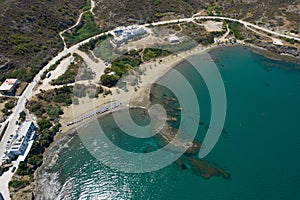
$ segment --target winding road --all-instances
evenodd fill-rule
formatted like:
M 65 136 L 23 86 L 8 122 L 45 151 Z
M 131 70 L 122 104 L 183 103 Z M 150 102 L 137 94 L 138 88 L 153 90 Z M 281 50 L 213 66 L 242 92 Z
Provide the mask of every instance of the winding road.
M 77 21 L 74 25 L 59 33 L 59 37 L 60 36 L 64 44 L 64 50 L 55 57 L 45 66 L 42 69 L 35 77 L 23 93 L 19 98 L 16 106 L 13 110 L 13 112 L 5 123 L 8 121 L 10 122 L 5 134 L 0 144 L 0 155 L 2 155 L 5 150 L 5 145 L 8 140 L 10 134 L 15 133 L 18 127 L 15 122 L 18 120 L 21 111 L 25 110 L 25 105 L 27 100 L 31 98 L 34 94 L 33 90 L 41 79 L 40 77 L 50 66 L 63 57 L 70 53 L 75 51 L 82 45 L 89 42 L 90 40 L 95 39 L 106 34 L 113 34 L 113 30 L 103 33 L 96 35 L 78 43 L 68 48 L 66 44 L 64 39 L 63 34 L 77 26 L 80 22 L 83 14 L 87 12 L 91 12 L 94 16 L 93 10 L 95 6 L 95 1 L 91 0 L 91 6 L 90 10 L 81 13 Z M 196 20 L 206 19 L 217 20 L 215 19 L 232 21 L 240 23 L 245 26 L 253 28 L 272 35 L 284 38 L 292 39 L 300 42 L 300 38 L 275 32 L 248 22 L 241 20 L 231 18 L 215 16 L 192 16 L 194 17 L 176 19 L 138 25 L 140 27 L 145 27 L 162 25 L 178 23 L 187 22 L 192 22 Z M 1 177 L 0 185 L 1 191 L 3 195 L 6 200 L 10 199 L 9 194 L 8 187 L 8 183 L 13 175 L 10 171 L 9 172 L 2 176 Z M 12 164 L 17 167 L 18 163 L 16 162 Z
M 83 14 L 88 13 L 86 12 L 91 12 L 93 16 L 94 15 L 95 15 L 93 11 L 93 10 L 95 6 L 95 2 L 92 0 L 91 1 L 91 8 L 88 10 L 81 13 L 80 14 L 75 24 L 72 26 L 60 32 L 59 31 L 59 35 L 62 40 L 64 45 L 64 49 L 67 49 L 67 44 L 66 46 L 65 38 L 63 36 L 64 33 L 74 28 L 78 25 L 79 25 L 80 22 L 82 18 Z

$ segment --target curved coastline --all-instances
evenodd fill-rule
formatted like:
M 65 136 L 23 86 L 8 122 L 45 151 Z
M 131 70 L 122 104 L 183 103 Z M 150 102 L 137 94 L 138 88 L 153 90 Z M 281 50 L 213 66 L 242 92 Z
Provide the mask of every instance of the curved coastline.
M 43 164 L 36 172 L 35 177 L 36 177 L 34 185 L 35 185 L 34 193 L 36 194 L 40 193 L 38 191 L 39 185 L 41 185 L 45 179 L 42 179 L 44 175 L 43 172 L 52 168 L 57 160 L 58 155 L 64 147 L 66 145 L 73 139 L 76 134 L 77 129 L 88 125 L 92 120 L 96 120 L 93 118 L 83 122 L 77 125 L 70 130 L 66 132 L 58 134 L 55 140 L 47 150 L 44 155 Z M 183 62 L 189 57 L 196 55 L 200 55 L 208 51 L 208 53 L 214 49 L 218 50 L 220 48 L 228 48 L 228 45 L 224 47 L 215 46 L 200 51 L 198 50 L 193 51 L 187 55 L 181 54 L 183 55 L 180 60 L 176 62 L 171 64 L 165 72 L 156 78 L 154 82 L 156 82 L 163 78 L 171 70 L 178 65 Z M 239 45 L 247 48 L 253 52 L 264 56 L 267 58 L 274 60 L 286 61 L 288 62 L 297 61 L 300 63 L 299 59 L 293 59 L 291 60 L 289 56 L 284 56 L 280 55 L 270 56 L 266 53 L 272 53 L 262 48 L 251 45 Z M 121 111 L 128 106 L 124 105 L 123 106 L 115 110 L 100 115 L 95 119 L 100 119 L 112 114 L 112 113 Z M 133 105 L 128 107 L 131 109 L 147 109 L 147 106 L 145 107 L 137 105 Z M 229 47 L 234 46 L 238 46 L 236 45 L 230 45 Z M 151 101 L 149 92 L 149 101 Z M 139 91 L 144 92 L 146 91 Z

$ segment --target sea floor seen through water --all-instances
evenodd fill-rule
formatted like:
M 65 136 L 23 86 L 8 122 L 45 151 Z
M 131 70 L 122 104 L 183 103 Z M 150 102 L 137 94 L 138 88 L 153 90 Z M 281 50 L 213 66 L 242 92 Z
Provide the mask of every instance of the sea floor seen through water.
M 157 171 L 146 173 L 125 173 L 114 170 L 97 161 L 84 146 L 79 136 L 75 135 L 58 153 L 58 159 L 52 168 L 40 172 L 40 176 L 52 181 L 40 191 L 38 197 L 62 199 L 129 199 L 138 200 L 142 199 L 165 200 L 197 200 L 201 199 L 216 200 L 225 200 L 300 199 L 300 122 L 300 73 L 294 70 L 295 64 L 279 61 L 274 61 L 254 53 L 250 50 L 240 46 L 215 49 L 210 52 L 211 57 L 215 60 L 224 82 L 227 98 L 227 113 L 223 132 L 215 147 L 204 160 L 210 164 L 224 170 L 230 174 L 230 178 L 225 178 L 221 176 L 213 176 L 209 179 L 204 178 L 189 168 L 183 168 L 175 163 Z M 211 113 L 210 109 L 211 103 L 206 85 L 200 76 L 195 75 L 195 69 L 187 62 L 182 62 L 175 68 L 188 79 L 198 97 L 201 114 L 200 119 L 196 119 L 199 126 L 197 140 L 202 141 L 209 126 Z M 116 144 L 129 151 L 141 152 L 157 148 L 157 141 L 153 138 L 138 140 L 122 135 L 110 115 L 100 120 L 111 139 Z M 157 86 L 153 92 L 162 103 L 171 96 L 165 88 Z M 88 137 L 97 137 L 97 127 L 92 124 L 84 129 Z M 142 110 L 136 110 L 131 113 L 139 123 L 147 123 L 147 116 L 140 117 Z M 161 78 L 170 83 L 176 85 L 176 81 L 170 73 Z M 201 66 L 201 56 L 192 56 L 193 60 Z M 172 113 L 180 120 L 178 114 Z

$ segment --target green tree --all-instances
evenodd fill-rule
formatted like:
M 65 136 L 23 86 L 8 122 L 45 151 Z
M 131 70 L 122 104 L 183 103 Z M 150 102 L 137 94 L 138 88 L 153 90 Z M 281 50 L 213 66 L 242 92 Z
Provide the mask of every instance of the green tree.
M 44 118 L 43 118 L 37 122 L 38 125 L 41 131 L 45 129 L 49 129 L 52 125 L 52 123 L 48 120 Z

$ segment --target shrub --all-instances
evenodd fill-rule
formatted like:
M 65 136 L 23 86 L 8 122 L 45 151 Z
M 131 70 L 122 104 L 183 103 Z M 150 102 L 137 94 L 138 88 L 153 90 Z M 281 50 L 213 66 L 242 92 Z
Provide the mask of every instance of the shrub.
M 41 131 L 45 129 L 49 129 L 52 125 L 52 123 L 48 120 L 44 118 L 40 119 L 37 123 Z
M 29 182 L 24 180 L 13 180 L 9 182 L 9 187 L 11 187 L 17 189 L 23 188 L 28 185 Z

